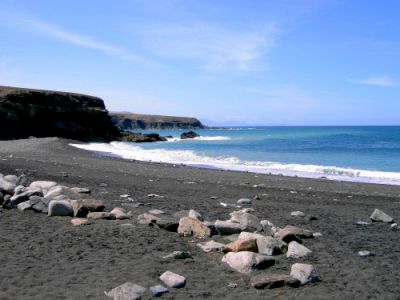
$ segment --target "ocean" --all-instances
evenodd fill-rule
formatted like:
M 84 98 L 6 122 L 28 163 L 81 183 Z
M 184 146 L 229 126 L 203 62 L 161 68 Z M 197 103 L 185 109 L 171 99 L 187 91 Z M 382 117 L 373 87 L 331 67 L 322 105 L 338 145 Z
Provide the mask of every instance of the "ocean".
M 183 130 L 139 131 L 144 133 L 155 132 L 165 136 L 172 135 L 168 142 L 137 144 L 121 142 L 113 142 L 108 144 L 94 143 L 74 146 L 84 149 L 129 159 L 177 164 L 182 164 L 200 167 L 253 172 L 267 174 L 278 174 L 311 178 L 324 178 L 335 180 L 384 184 L 400 185 L 400 126 L 345 126 L 341 127 L 234 127 L 230 128 L 195 130 L 201 137 L 189 140 L 181 140 L 179 137 Z

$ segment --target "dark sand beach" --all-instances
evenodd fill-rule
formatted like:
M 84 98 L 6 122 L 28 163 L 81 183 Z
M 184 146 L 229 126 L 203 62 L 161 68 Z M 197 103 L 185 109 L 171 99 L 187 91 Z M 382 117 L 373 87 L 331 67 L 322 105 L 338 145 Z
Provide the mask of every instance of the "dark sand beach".
M 0 299 L 107 299 L 103 292 L 129 281 L 148 287 L 159 283 L 158 276 L 168 269 L 186 277 L 187 283 L 184 288 L 171 290 L 166 299 L 400 299 L 399 271 L 400 255 L 398 249 L 399 231 L 392 231 L 389 224 L 377 223 L 366 226 L 355 225 L 355 221 L 368 221 L 373 209 L 378 208 L 391 215 L 395 221 L 400 220 L 400 187 L 327 181 L 212 170 L 126 160 L 102 156 L 67 146 L 71 141 L 55 138 L 0 141 L 0 174 L 26 174 L 29 180 L 53 180 L 63 185 L 91 188 L 93 197 L 103 201 L 108 211 L 117 205 L 133 210 L 133 218 L 129 220 L 99 220 L 88 226 L 71 226 L 70 217 L 48 217 L 42 214 L 3 209 L 0 213 Z M 304 244 L 314 252 L 304 259 L 288 259 L 283 255 L 278 257 L 278 264 L 265 271 L 254 272 L 289 273 L 291 265 L 297 261 L 313 264 L 322 281 L 297 288 L 286 287 L 270 290 L 256 290 L 249 283 L 250 276 L 238 274 L 221 263 L 222 253 L 203 253 L 196 245 L 198 238 L 181 238 L 177 234 L 137 223 L 136 216 L 153 208 L 170 213 L 193 208 L 202 213 L 209 221 L 228 219 L 233 208 L 224 208 L 219 202 L 234 203 L 240 198 L 252 198 L 257 195 L 262 199 L 253 201 L 254 214 L 261 219 L 268 219 L 278 226 L 295 225 L 322 233 L 321 237 L 306 240 Z M 180 260 L 163 260 L 163 256 L 175 250 L 189 251 L 194 259 Z M 319 220 L 311 221 L 292 217 L 289 212 L 297 210 L 316 216 Z M 359 250 L 369 250 L 376 255 L 369 257 L 358 257 Z M 131 194 L 134 202 L 121 198 L 121 194 Z M 164 198 L 147 198 L 149 193 L 161 194 Z M 223 237 L 213 236 L 214 240 L 228 243 Z M 237 283 L 237 288 L 229 288 L 228 283 Z M 120 225 L 125 223 L 133 223 L 130 227 Z M 140 207 L 134 207 L 139 202 L 145 203 Z

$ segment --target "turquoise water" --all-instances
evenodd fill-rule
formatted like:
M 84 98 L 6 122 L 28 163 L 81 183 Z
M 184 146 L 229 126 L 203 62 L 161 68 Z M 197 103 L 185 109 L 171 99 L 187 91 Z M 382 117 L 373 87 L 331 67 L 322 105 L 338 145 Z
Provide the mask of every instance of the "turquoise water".
M 111 153 L 127 158 L 213 167 L 225 169 L 250 171 L 260 173 L 267 173 L 302 176 L 307 177 L 326 177 L 330 179 L 395 184 L 400 184 L 400 127 L 269 127 L 231 128 L 215 130 L 196 130 L 202 137 L 191 140 L 179 140 L 182 131 L 141 131 L 145 132 L 157 132 L 164 136 L 170 135 L 174 137 L 169 142 L 144 144 L 128 144 L 114 143 L 109 145 L 99 144 L 93 144 L 85 149 Z

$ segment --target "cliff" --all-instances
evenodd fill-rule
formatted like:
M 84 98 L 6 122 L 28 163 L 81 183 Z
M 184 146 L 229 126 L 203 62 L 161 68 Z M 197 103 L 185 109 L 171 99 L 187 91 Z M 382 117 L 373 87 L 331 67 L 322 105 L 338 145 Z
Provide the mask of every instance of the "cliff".
M 203 124 L 199 120 L 195 118 L 185 117 L 165 116 L 157 115 L 149 115 L 129 113 L 122 112 L 120 113 L 111 113 L 113 123 L 121 130 L 144 129 L 199 129 L 204 128 Z
M 61 92 L 41 90 L 26 89 L 0 86 L 0 139 L 9 139 L 26 138 L 31 136 L 40 137 L 56 136 L 84 141 L 93 141 L 100 140 L 104 141 L 113 140 L 120 137 L 119 130 L 114 126 L 102 100 L 100 98 L 78 94 Z

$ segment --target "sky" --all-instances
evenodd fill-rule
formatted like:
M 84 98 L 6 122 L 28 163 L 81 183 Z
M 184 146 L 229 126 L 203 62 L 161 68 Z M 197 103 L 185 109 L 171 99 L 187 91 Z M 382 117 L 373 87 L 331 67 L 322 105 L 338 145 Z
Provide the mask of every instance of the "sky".
M 56 0 L 0 0 L 0 85 L 67 91 L 88 94 L 104 99 L 107 110 L 196 117 L 210 125 L 400 125 L 400 1 L 394 0 L 195 0 Z

